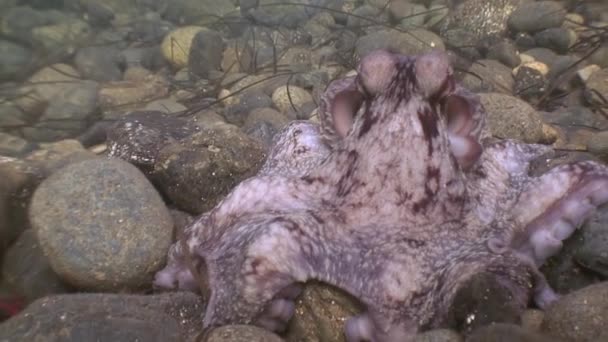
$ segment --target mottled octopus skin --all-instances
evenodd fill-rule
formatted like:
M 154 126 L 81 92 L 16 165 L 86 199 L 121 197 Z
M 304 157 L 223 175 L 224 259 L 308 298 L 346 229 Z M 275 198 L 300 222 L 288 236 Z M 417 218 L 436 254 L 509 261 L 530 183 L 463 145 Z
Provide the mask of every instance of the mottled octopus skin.
M 203 328 L 235 323 L 257 324 L 273 330 L 282 330 L 292 315 L 299 284 L 313 278 L 346 290 L 365 305 L 367 312 L 346 322 L 347 341 L 407 341 L 419 331 L 443 325 L 457 290 L 478 273 L 490 274 L 507 289 L 523 311 L 532 297 L 541 309 L 557 298 L 537 268 L 549 257 L 559 251 L 562 242 L 600 205 L 608 201 L 608 167 L 594 162 L 578 162 L 559 166 L 536 178 L 528 175 L 528 163 L 548 151 L 548 147 L 507 140 L 490 143 L 485 125 L 485 112 L 476 97 L 455 83 L 446 55 L 437 51 L 417 56 L 403 56 L 379 50 L 361 59 L 357 76 L 335 81 L 328 87 L 319 109 L 321 124 L 294 121 L 280 134 L 260 174 L 241 183 L 218 205 L 185 229 L 186 245 L 175 244 L 170 250 L 167 267 L 157 274 L 155 284 L 160 287 L 197 290 L 197 285 L 184 260 L 190 254 L 198 270 L 206 270 L 210 296 L 203 321 Z

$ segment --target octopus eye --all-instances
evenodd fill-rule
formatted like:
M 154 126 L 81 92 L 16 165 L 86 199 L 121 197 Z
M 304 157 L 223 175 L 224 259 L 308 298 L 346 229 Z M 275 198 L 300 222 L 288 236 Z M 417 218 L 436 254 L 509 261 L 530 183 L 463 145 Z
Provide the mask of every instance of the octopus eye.
M 358 78 L 359 84 L 367 95 L 374 96 L 381 92 L 386 88 L 397 71 L 397 67 L 396 65 L 397 59 L 395 55 L 387 51 L 382 50 L 378 50 L 369 54 L 362 59 L 358 71 Z
M 475 124 L 473 120 L 473 116 L 472 109 L 468 101 L 463 97 L 456 95 L 450 95 L 445 98 L 443 103 L 444 111 L 448 120 L 448 130 L 452 133 L 460 135 L 467 135 L 473 129 Z
M 448 57 L 443 51 L 435 50 L 427 54 L 419 56 L 416 60 L 414 68 L 415 72 L 415 76 L 420 90 L 425 98 L 429 99 L 433 97 L 439 97 L 448 90 L 447 88 L 451 86 L 452 80 L 452 71 Z
M 331 106 L 331 112 L 333 115 L 333 122 L 334 128 L 337 134 L 342 137 L 346 136 L 351 128 L 356 114 L 364 99 L 364 96 L 358 91 L 354 89 L 347 89 L 338 93 L 337 93 L 333 99 Z
M 481 147 L 473 132 L 478 124 L 474 117 L 473 109 L 469 101 L 464 97 L 452 94 L 443 99 L 443 110 L 447 118 L 448 124 L 448 131 L 451 150 L 461 166 L 466 169 L 475 163 L 482 151 Z

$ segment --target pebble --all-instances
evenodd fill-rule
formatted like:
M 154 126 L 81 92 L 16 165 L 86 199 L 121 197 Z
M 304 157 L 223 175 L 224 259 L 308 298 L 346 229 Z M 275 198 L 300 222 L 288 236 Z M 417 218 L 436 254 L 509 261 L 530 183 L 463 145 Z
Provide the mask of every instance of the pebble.
M 206 28 L 199 26 L 184 26 L 176 29 L 168 33 L 164 38 L 161 44 L 161 50 L 164 57 L 174 68 L 179 69 L 187 66 L 193 41 L 197 34 Z
M 547 140 L 543 133 L 543 127 L 542 120 L 539 113 L 526 102 L 515 97 L 509 95 L 497 93 L 480 94 L 480 99 L 488 114 L 487 121 L 490 130 L 493 136 L 501 138 L 516 139 L 531 143 L 539 143 Z
M 259 327 L 248 325 L 230 325 L 228 326 L 224 326 L 213 330 L 209 335 L 207 339 L 208 342 L 282 342 L 283 340 L 277 335 Z
M 481 328 L 476 331 L 466 339 L 466 342 L 479 342 L 502 341 L 534 342 L 566 342 L 565 340 L 557 339 L 550 335 L 545 335 L 525 329 L 517 325 L 511 324 L 498 323 Z
M 260 143 L 247 135 L 234 125 L 222 124 L 203 128 L 199 131 L 183 139 L 178 143 L 169 144 L 158 152 L 152 176 L 159 189 L 181 210 L 198 215 L 213 208 L 232 188 L 245 179 L 254 175 L 261 166 L 264 159 L 264 149 Z
M 154 274 L 165 262 L 166 252 L 172 241 L 173 225 L 171 218 L 159 194 L 139 170 L 126 162 L 116 159 L 94 158 L 69 165 L 54 173 L 40 184 L 32 197 L 29 217 L 44 253 L 48 258 L 53 270 L 67 283 L 77 288 L 96 291 L 111 290 L 116 291 L 149 287 Z
M 531 33 L 550 28 L 559 27 L 564 21 L 566 12 L 558 1 L 539 1 L 537 2 L 523 2 L 510 16 L 508 20 L 508 24 L 511 29 L 518 32 L 526 32 Z
M 0 80 L 8 80 L 22 74 L 29 65 L 32 60 L 33 56 L 32 52 L 27 47 L 4 40 L 0 40 Z
M 606 105 L 606 100 L 608 100 L 608 69 L 602 69 L 592 73 L 585 83 L 585 93 L 584 91 L 585 99 L 591 104 L 602 105 Z
M 37 341 L 59 341 L 70 342 L 93 341 L 133 341 L 172 342 L 193 341 L 200 332 L 200 318 L 203 314 L 204 305 L 200 304 L 200 297 L 187 291 L 152 295 L 94 294 L 89 293 L 51 296 L 40 299 L 31 304 L 18 315 L 0 325 L 0 341 L 22 342 Z
M 57 275 L 51 267 L 47 258 L 42 251 L 33 230 L 27 229 L 22 233 L 18 239 L 8 250 L 4 256 L 2 267 L 2 272 L 3 280 L 7 282 L 15 292 L 30 302 L 43 297 L 55 294 L 68 293 L 70 289 Z
M 570 293 L 564 296 L 546 310 L 545 317 L 541 327 L 542 331 L 549 333 L 554 336 L 569 341 L 593 342 L 598 341 L 604 341 L 607 337 L 605 328 L 608 323 L 608 286 L 608 282 L 601 282 Z
M 272 102 L 275 107 L 282 113 L 286 113 L 290 110 L 294 110 L 298 111 L 305 104 L 313 101 L 312 97 L 309 92 L 302 88 L 296 86 L 290 85 L 292 86 L 283 86 L 279 87 L 273 92 L 272 97 Z
M 74 64 L 81 75 L 87 78 L 101 82 L 114 81 L 122 80 L 122 67 L 124 67 L 125 61 L 119 50 L 117 48 L 104 46 L 100 47 L 93 46 L 79 49 L 74 58 Z

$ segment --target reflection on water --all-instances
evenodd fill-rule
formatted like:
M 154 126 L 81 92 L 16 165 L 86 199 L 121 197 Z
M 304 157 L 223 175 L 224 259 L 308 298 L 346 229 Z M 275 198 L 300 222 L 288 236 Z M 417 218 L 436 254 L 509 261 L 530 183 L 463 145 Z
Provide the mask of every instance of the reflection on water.
M 276 135 L 295 119 L 313 122 L 303 134 L 307 148 L 299 168 L 312 166 L 331 145 L 315 151 L 321 138 L 316 124 L 325 118 L 317 111 L 329 82 L 353 75 L 361 59 L 379 48 L 405 55 L 423 54 L 436 49 L 447 50 L 457 81 L 478 96 L 488 113 L 487 124 L 491 137 L 553 146 L 553 152 L 532 163 L 532 173 L 541 174 L 555 165 L 586 160 L 608 162 L 608 1 L 437 0 L 101 0 L 0 0 L 0 237 L 3 259 L 0 292 L 0 316 L 12 319 L 0 325 L 0 340 L 29 341 L 67 334 L 70 341 L 139 339 L 164 341 L 191 338 L 200 331 L 204 306 L 190 293 L 156 294 L 151 285 L 154 274 L 166 264 L 169 246 L 197 216 L 212 209 L 242 181 L 257 174 L 274 145 Z M 545 314 L 530 305 L 523 315 L 501 280 L 474 279 L 449 308 L 447 326 L 423 326 L 436 340 L 457 341 L 475 329 L 474 342 L 501 337 L 517 341 L 537 334 L 583 341 L 608 339 L 602 332 L 608 316 L 607 290 L 608 211 L 603 206 L 541 269 L 551 286 L 561 294 L 573 293 Z M 322 284 L 307 285 L 293 308 L 288 305 L 275 307 L 281 320 L 264 325 L 288 330 L 282 336 L 289 341 L 342 341 L 345 318 L 362 311 L 355 299 Z M 573 215 L 581 221 L 586 211 L 607 201 L 606 172 L 598 170 L 587 187 L 566 188 L 560 198 L 569 198 L 560 215 Z M 254 336 L 260 340 L 278 340 L 277 336 L 249 326 L 225 330 L 229 341 Z M 557 251 L 576 223 L 544 217 L 534 222 L 554 225 L 563 236 L 555 240 Z M 341 108 L 330 104 L 332 125 L 347 132 L 358 114 L 340 118 Z M 359 320 L 349 332 L 364 337 L 370 326 L 387 323 Z M 260 190 L 241 205 L 283 198 Z M 36 324 L 25 323 L 20 311 L 28 304 L 42 298 L 26 310 Z M 552 183 L 557 190 L 573 178 L 569 173 Z M 534 194 L 540 200 L 552 197 L 549 185 Z M 448 126 L 457 131 L 463 128 L 457 117 Z M 529 247 L 547 236 L 533 235 Z M 87 292 L 77 296 L 49 297 L 76 292 Z M 538 215 L 551 211 L 538 203 Z M 93 295 L 89 292 L 110 292 L 117 295 Z M 487 327 L 491 321 L 511 324 Z M 154 296 L 126 296 L 154 292 Z M 344 97 L 355 97 L 355 87 Z M 467 112 L 465 104 L 453 110 Z M 296 317 L 285 327 L 292 311 Z

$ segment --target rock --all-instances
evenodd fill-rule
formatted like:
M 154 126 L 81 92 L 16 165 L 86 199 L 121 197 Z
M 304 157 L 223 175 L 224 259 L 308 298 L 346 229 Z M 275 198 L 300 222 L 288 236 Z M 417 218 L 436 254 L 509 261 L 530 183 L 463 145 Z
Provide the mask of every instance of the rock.
M 539 143 L 547 140 L 543 131 L 543 125 L 540 115 L 535 109 L 525 102 L 517 98 L 508 95 L 496 93 L 489 93 L 485 94 L 480 94 L 480 99 L 488 114 L 487 123 L 492 135 L 499 138 L 504 138 L 522 140 L 528 143 Z
M 401 32 L 393 30 L 384 30 L 371 33 L 359 38 L 356 43 L 356 51 L 359 57 L 362 58 L 372 51 L 379 49 L 387 49 L 396 53 L 411 55 L 424 53 L 436 49 L 445 50 L 445 47 L 440 37 L 429 31 L 422 29 L 413 29 L 406 32 Z
M 21 156 L 30 151 L 34 149 L 36 145 L 27 141 L 27 140 L 21 138 L 7 133 L 0 132 L 0 155 L 11 157 L 17 157 Z
M 568 341 L 578 341 L 582 342 L 601 341 L 605 340 L 607 336 L 605 328 L 608 323 L 608 282 L 604 282 L 589 286 L 564 296 L 546 310 L 545 314 L 545 318 L 541 327 L 543 331 L 550 334 Z
M 539 1 L 537 2 L 525 2 L 514 11 L 510 16 L 508 20 L 508 26 L 513 30 L 519 32 L 536 32 L 541 30 L 560 26 L 564 21 L 566 12 L 558 1 Z
M 171 218 L 160 196 L 143 175 L 133 166 L 118 159 L 97 158 L 68 165 L 44 180 L 35 191 L 30 208 L 30 221 L 37 234 L 40 244 L 54 271 L 66 282 L 78 288 L 100 291 L 144 288 L 150 286 L 153 275 L 164 263 L 168 248 L 172 241 L 173 225 Z
M 80 74 L 87 78 L 101 82 L 112 81 L 118 81 L 122 79 L 122 71 L 125 61 L 119 50 L 110 46 L 92 46 L 79 49 L 74 58 L 74 63 Z
M 272 95 L 272 101 L 274 105 L 280 112 L 284 114 L 291 110 L 299 111 L 303 106 L 305 104 L 313 101 L 312 97 L 309 92 L 302 88 L 295 86 L 283 86 L 276 88 Z
M 513 299 L 513 295 L 508 288 L 502 285 L 495 275 L 487 273 L 481 273 L 474 276 L 462 287 L 458 290 L 449 310 L 447 321 L 448 326 L 462 333 L 467 334 L 481 327 L 494 323 L 511 323 L 518 324 L 520 321 L 520 314 L 523 309 L 522 304 Z
M 561 27 L 553 27 L 541 31 L 535 34 L 534 38 L 538 46 L 548 48 L 558 53 L 563 54 L 567 53 L 570 47 L 576 42 L 577 38 L 576 33 L 572 30 Z
M 404 28 L 414 28 L 423 26 L 426 16 L 428 10 L 424 5 L 412 3 L 404 0 L 399 1 L 391 1 L 388 6 L 389 14 L 393 21 L 400 22 L 400 26 Z
M 573 126 L 588 127 L 600 130 L 608 130 L 608 120 L 600 114 L 594 112 L 588 108 L 581 106 L 568 106 L 570 107 L 561 108 L 556 111 L 548 113 L 548 112 L 543 113 L 543 120 L 548 123 L 565 126 Z
M 89 159 L 98 158 L 95 154 L 85 149 L 79 141 L 70 139 L 67 139 L 51 143 L 39 143 L 39 149 L 32 152 L 25 157 L 24 160 L 37 166 L 43 179 L 60 169 L 67 165 Z
M 44 12 L 35 10 L 28 6 L 10 6 L 11 8 L 3 12 L 1 30 L 3 34 L 20 42 L 31 44 L 32 40 L 31 32 L 33 28 L 40 26 L 46 25 L 50 23 L 50 19 Z
M 36 42 L 47 51 L 56 55 L 60 53 L 67 54 L 73 52 L 75 44 L 84 42 L 91 36 L 91 30 L 87 23 L 79 19 L 67 17 L 65 17 L 49 25 L 34 27 L 31 32 L 33 39 Z
M 540 331 L 541 324 L 544 318 L 544 311 L 537 309 L 528 309 L 521 315 L 521 322 L 522 328 L 526 329 L 530 331 Z
M 549 49 L 541 47 L 536 48 L 528 49 L 523 54 L 533 57 L 536 61 L 542 62 L 547 65 L 551 65 L 559 56 L 553 51 Z
M 577 71 L 577 75 L 580 81 L 584 83 L 584 82 L 588 82 L 587 81 L 592 74 L 597 71 L 601 70 L 601 67 L 595 64 L 592 64 L 581 68 Z
M 544 335 L 531 331 L 525 329 L 519 326 L 512 324 L 494 324 L 478 329 L 466 339 L 466 342 L 508 342 L 512 341 L 525 342 L 550 342 L 554 341 L 559 342 L 566 342 L 562 340 L 556 340 L 553 336 Z
M 236 125 L 241 126 L 250 114 L 250 112 L 258 108 L 270 107 L 272 103 L 272 99 L 260 90 L 245 91 L 235 95 L 234 104 L 228 105 L 224 112 L 224 116 L 227 122 Z
M 32 167 L 22 160 L 6 158 L 0 158 L 0 255 L 4 255 L 5 250 L 18 238 L 28 225 L 26 211 L 30 196 L 33 189 L 37 184 L 38 174 L 36 168 Z
M 0 126 L 3 130 L 7 131 L 13 129 L 17 129 L 21 127 L 26 126 L 26 123 L 31 120 L 25 112 L 14 103 L 10 101 L 6 100 L 0 104 Z
M 37 341 L 60 341 L 69 342 L 92 341 L 133 341 L 172 342 L 193 341 L 200 331 L 200 318 L 204 312 L 198 296 L 188 292 L 176 292 L 156 295 L 82 294 L 59 295 L 38 299 L 18 315 L 0 325 L 0 341 L 22 342 Z
M 38 120 L 34 126 L 26 127 L 22 130 L 24 136 L 32 141 L 41 142 L 47 142 L 74 137 L 81 133 L 86 129 L 90 117 L 95 111 L 97 105 L 98 83 L 86 80 L 71 84 L 58 86 L 59 91 L 56 97 L 50 100 L 42 115 Z
M 597 275 L 602 279 L 608 278 L 608 252 L 606 251 L 608 244 L 608 207 L 603 207 L 598 210 L 585 224 L 582 229 L 583 235 L 581 244 L 574 252 L 574 258 L 577 263 Z
M 24 74 L 32 60 L 32 52 L 27 48 L 9 41 L 4 40 L 0 40 L 0 80 L 9 80 Z
M 356 301 L 346 293 L 338 289 L 323 284 L 311 282 L 307 284 L 296 302 L 296 306 L 294 318 L 290 322 L 285 339 L 291 341 L 330 342 L 340 342 L 344 341 L 344 323 L 347 318 L 358 314 L 362 311 L 358 306 Z
M 271 108 L 259 108 L 252 111 L 247 118 L 243 127 L 243 130 L 249 135 L 260 140 L 268 149 L 272 144 L 274 135 L 282 129 L 289 121 L 283 114 Z
M 412 342 L 462 342 L 463 338 L 456 332 L 452 330 L 446 329 L 437 329 L 424 332 L 415 336 Z
M 514 79 L 510 69 L 496 60 L 479 60 L 472 64 L 467 73 L 465 73 L 462 79 L 463 85 L 472 91 L 477 92 L 498 92 L 511 94 L 514 86 Z
M 477 39 L 482 39 L 493 36 L 504 36 L 507 29 L 507 21 L 509 17 L 513 12 L 523 1 L 519 0 L 496 0 L 492 1 L 478 0 L 466 0 L 458 3 L 454 9 L 448 16 L 443 24 L 441 24 L 441 36 L 443 36 L 450 30 L 458 29 L 468 31 Z
M 156 161 L 158 153 L 165 147 L 174 142 L 178 142 L 191 135 L 197 131 L 197 127 L 193 125 L 189 125 L 186 120 L 168 115 L 157 111 L 142 111 L 131 113 L 120 119 L 107 130 L 107 143 L 110 156 L 122 159 L 136 166 L 146 173 L 151 172 Z
M 98 95 L 98 103 L 103 112 L 104 119 L 116 119 L 122 116 L 131 109 L 139 109 L 149 102 L 157 99 L 167 97 L 169 85 L 166 79 L 162 75 L 148 74 L 138 79 L 127 79 L 129 68 L 125 73 L 125 81 L 108 82 L 103 84 L 100 89 Z
M 229 325 L 227 326 L 223 326 L 213 330 L 208 336 L 206 342 L 282 342 L 283 340 L 278 336 L 264 329 L 255 326 L 245 325 Z
M 585 84 L 585 93 L 584 91 L 585 98 L 590 104 L 594 104 L 605 105 L 608 98 L 608 69 L 601 69 L 601 70 L 594 72 L 589 78 Z
M 2 277 L 11 287 L 16 293 L 23 297 L 29 302 L 49 295 L 69 292 L 69 287 L 61 281 L 52 269 L 45 255 L 43 254 L 33 230 L 27 229 L 22 233 L 18 239 L 8 250 L 3 259 L 2 272 Z
M 163 99 L 155 100 L 148 103 L 143 109 L 143 111 L 157 112 L 161 112 L 167 114 L 173 114 L 185 111 L 188 108 L 172 98 L 165 98 Z
M 209 78 L 210 72 L 219 70 L 221 65 L 222 57 L 224 49 L 224 45 L 222 37 L 220 33 L 212 30 L 202 30 L 196 33 L 191 42 L 187 64 L 189 71 L 202 78 Z
M 525 64 L 518 68 L 513 81 L 515 81 L 513 91 L 523 99 L 528 100 L 540 97 L 545 94 L 549 85 L 547 80 L 544 76 L 543 73 L 535 68 L 531 67 L 527 64 Z
M 590 63 L 599 65 L 602 68 L 608 68 L 608 46 L 601 46 L 589 57 L 589 61 Z
M 198 33 L 206 29 L 200 26 L 184 26 L 176 29 L 168 33 L 164 38 L 161 44 L 161 52 L 165 59 L 176 69 L 182 68 L 188 66 L 189 59 L 193 41 Z
M 183 139 L 178 143 L 172 143 L 160 150 L 154 165 L 153 178 L 161 190 L 178 208 L 193 214 L 199 214 L 213 208 L 232 188 L 243 180 L 254 175 L 261 166 L 264 158 L 264 151 L 260 143 L 244 134 L 238 127 L 227 124 L 218 124 L 201 130 Z
M 32 118 L 37 118 L 46 106 L 48 102 L 57 98 L 62 91 L 69 87 L 78 87 L 81 81 L 81 77 L 77 71 L 69 65 L 65 64 L 54 64 L 43 68 L 29 78 L 26 84 L 31 84 L 27 86 L 20 87 L 21 94 L 27 94 L 27 96 L 22 96 L 15 99 L 15 103 Z
M 589 152 L 596 155 L 604 160 L 608 160 L 608 131 L 602 131 L 593 133 L 587 143 L 587 148 Z
M 218 18 L 223 18 L 230 22 L 229 14 L 239 13 L 231 1 L 203 0 L 173 0 L 165 3 L 161 3 L 164 7 L 164 17 L 174 23 L 184 25 L 196 24 L 200 25 L 215 24 L 217 23 Z
M 511 41 L 507 40 L 503 40 L 498 43 L 492 46 L 489 50 L 487 54 L 487 59 L 493 59 L 497 60 L 506 66 L 513 68 L 517 66 L 521 63 L 521 60 L 518 53 L 517 48 Z

